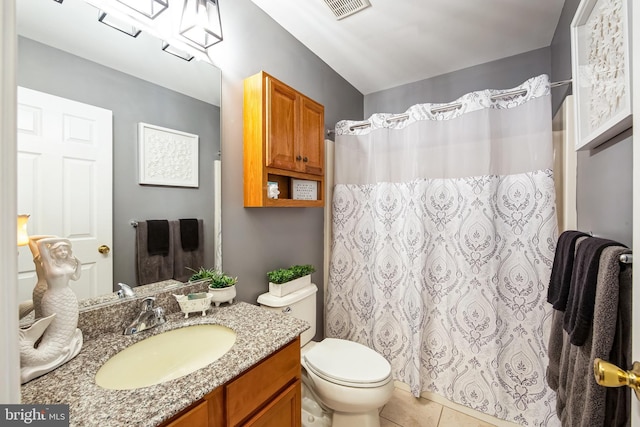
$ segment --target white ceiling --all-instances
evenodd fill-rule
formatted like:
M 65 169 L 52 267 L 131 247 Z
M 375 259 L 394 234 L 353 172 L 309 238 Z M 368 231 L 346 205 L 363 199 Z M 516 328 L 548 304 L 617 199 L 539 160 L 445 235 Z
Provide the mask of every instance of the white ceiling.
M 361 92 L 367 94 L 525 52 L 550 46 L 565 0 L 370 0 L 371 7 L 338 21 L 323 0 L 251 0 Z

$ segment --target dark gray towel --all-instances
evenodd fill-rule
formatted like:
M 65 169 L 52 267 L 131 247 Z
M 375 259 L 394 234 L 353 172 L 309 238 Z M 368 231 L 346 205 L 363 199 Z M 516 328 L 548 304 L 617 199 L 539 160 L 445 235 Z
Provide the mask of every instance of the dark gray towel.
M 611 246 L 624 246 L 619 243 L 611 240 L 592 237 L 583 241 L 576 251 L 575 260 L 563 323 L 564 330 L 568 332 L 571 344 L 578 346 L 583 345 L 592 326 L 593 320 L 593 315 L 596 293 L 596 287 L 600 262 L 600 255 L 605 248 Z
M 588 237 L 588 234 L 579 231 L 569 230 L 562 233 L 558 239 L 555 252 L 548 290 L 547 301 L 552 304 L 555 310 L 564 311 L 566 307 L 569 291 L 574 263 L 576 242 L 579 237 Z
M 170 243 L 169 230 L 169 222 L 166 220 L 147 220 L 147 250 L 149 255 L 160 255 L 165 256 L 169 254 Z
M 610 354 L 607 360 L 614 364 L 627 370 L 632 368 L 631 349 L 631 342 L 632 284 L 632 267 L 629 265 L 620 264 L 621 270 L 619 276 L 619 295 L 616 330 Z M 627 426 L 630 418 L 630 408 L 631 394 L 627 387 L 606 388 L 605 419 L 610 427 L 622 427 Z M 614 257 L 624 253 L 631 253 L 631 251 L 626 251 L 618 250 L 618 252 L 614 253 Z
M 563 426 L 580 427 L 617 427 L 626 425 L 628 415 L 625 413 L 628 407 L 628 401 L 617 399 L 618 389 L 611 389 L 600 386 L 596 383 L 593 373 L 593 363 L 596 357 L 609 361 L 616 351 L 614 346 L 619 327 L 626 345 L 630 342 L 629 329 L 617 324 L 620 315 L 630 320 L 630 291 L 631 274 L 620 273 L 619 254 L 630 252 L 627 248 L 616 246 L 605 248 L 600 255 L 592 326 L 582 347 L 570 344 L 568 332 L 563 331 L 564 345 L 560 365 L 560 373 L 557 390 L 557 402 L 556 409 Z M 628 346 L 621 350 L 628 355 Z M 626 389 L 626 396 L 631 396 Z
M 181 246 L 183 250 L 188 252 L 197 250 L 199 246 L 199 240 L 198 219 L 180 219 L 179 222 L 180 234 L 180 238 Z
M 173 236 L 174 270 L 174 278 L 185 283 L 193 273 L 190 269 L 197 270 L 204 265 L 204 236 L 203 219 L 197 219 L 198 233 L 201 242 L 196 250 L 190 251 L 184 250 L 180 242 L 181 236 L 180 224 L 178 220 L 170 221 L 170 226 L 172 230 Z
M 140 221 L 136 229 L 136 273 L 137 285 L 148 284 L 173 278 L 174 272 L 174 257 L 171 232 L 169 235 L 170 242 L 168 254 L 166 256 L 158 255 L 149 255 L 147 244 L 148 238 L 148 230 L 146 221 Z
M 564 383 L 566 379 L 568 360 L 568 346 L 570 346 L 568 335 L 563 328 L 564 311 L 553 309 L 552 319 L 548 349 L 549 363 L 546 372 L 546 377 L 547 383 L 551 389 L 559 393 L 563 392 L 564 388 L 558 386 Z M 576 248 L 580 246 L 588 237 L 579 237 L 574 243 Z M 558 402 L 562 401 L 559 395 Z M 558 415 L 562 412 L 558 410 Z

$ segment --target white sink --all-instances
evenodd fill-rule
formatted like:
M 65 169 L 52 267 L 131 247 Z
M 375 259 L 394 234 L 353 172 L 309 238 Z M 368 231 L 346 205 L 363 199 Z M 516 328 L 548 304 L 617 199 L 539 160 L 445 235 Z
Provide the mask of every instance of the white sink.
M 204 367 L 218 359 L 231 349 L 236 339 L 236 332 L 224 326 L 207 324 L 190 326 L 165 332 L 145 339 L 134 344 L 121 351 L 109 359 L 98 371 L 95 377 L 96 384 L 107 389 L 123 390 L 140 388 L 157 384 L 184 376 Z

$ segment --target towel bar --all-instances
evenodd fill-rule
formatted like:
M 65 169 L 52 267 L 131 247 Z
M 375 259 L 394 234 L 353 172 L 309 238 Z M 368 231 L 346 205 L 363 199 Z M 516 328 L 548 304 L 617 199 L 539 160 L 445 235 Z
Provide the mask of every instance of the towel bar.
M 633 262 L 633 255 L 631 254 L 624 254 L 620 255 L 620 262 L 626 264 L 632 264 Z

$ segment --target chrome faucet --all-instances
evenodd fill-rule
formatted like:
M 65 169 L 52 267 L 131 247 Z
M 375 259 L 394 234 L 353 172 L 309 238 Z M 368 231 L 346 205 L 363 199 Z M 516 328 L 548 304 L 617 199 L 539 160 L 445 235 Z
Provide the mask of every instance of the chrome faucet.
M 166 322 L 164 311 L 161 307 L 153 307 L 155 299 L 155 297 L 147 297 L 142 300 L 142 310 L 129 326 L 124 331 L 124 335 L 131 335 L 157 326 Z
M 118 283 L 117 285 L 121 288 L 116 293 L 120 299 L 128 297 L 132 297 L 136 295 L 135 294 L 131 287 L 123 283 Z

